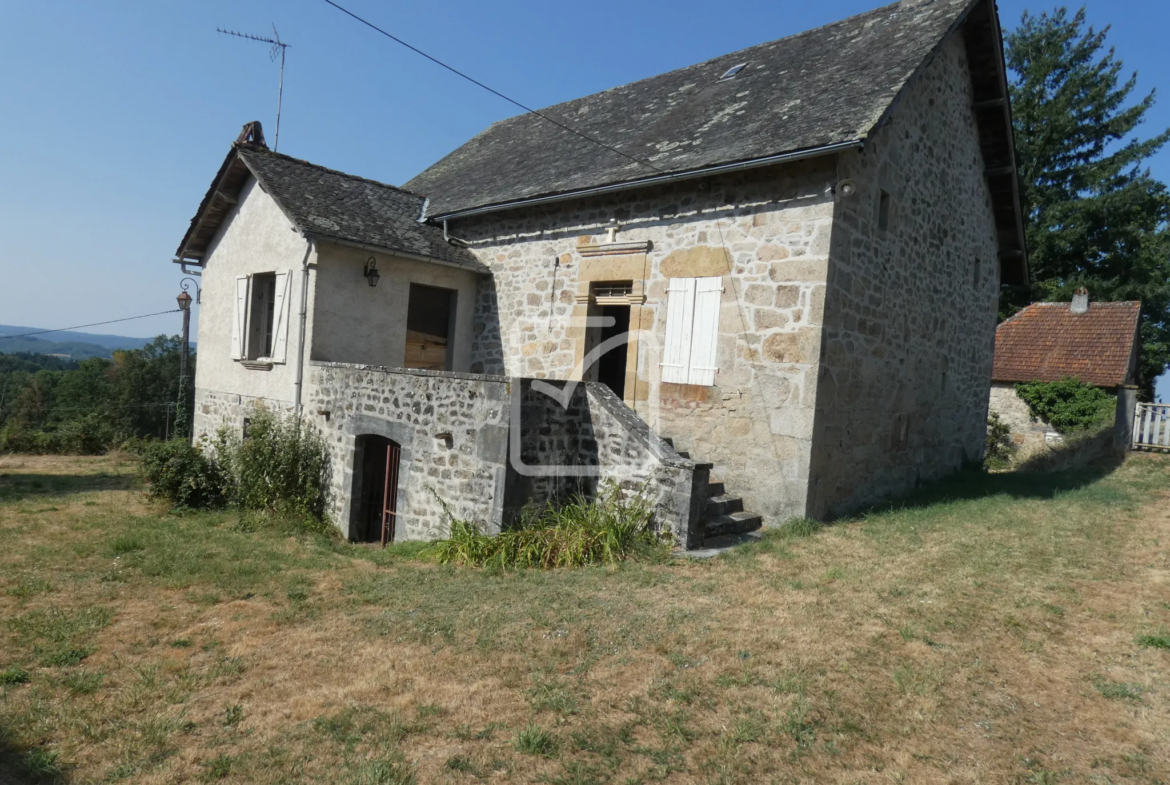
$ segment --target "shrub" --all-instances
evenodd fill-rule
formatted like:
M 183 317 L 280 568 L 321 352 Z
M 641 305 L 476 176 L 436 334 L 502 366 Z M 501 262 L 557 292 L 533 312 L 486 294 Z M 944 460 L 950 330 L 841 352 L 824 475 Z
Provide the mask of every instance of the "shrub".
M 241 509 L 267 510 L 283 514 L 308 515 L 319 520 L 323 518 L 325 507 L 325 490 L 328 480 L 328 454 L 324 440 L 315 429 L 303 426 L 297 418 L 282 416 L 257 403 L 249 413 L 250 424 L 247 439 L 221 428 L 216 439 L 216 458 L 225 478 L 225 494 L 229 503 Z
M 166 500 L 181 508 L 215 508 L 227 505 L 242 510 L 273 512 L 290 519 L 295 530 L 328 533 L 319 526 L 324 517 L 325 491 L 328 480 L 328 456 L 323 439 L 314 429 L 302 426 L 295 418 L 282 416 L 256 404 L 250 412 L 249 436 L 246 440 L 221 428 L 210 451 L 182 440 L 145 443 L 141 449 L 141 472 L 151 497 Z
M 1068 433 L 1103 426 L 1111 422 L 1115 413 L 1116 402 L 1115 398 L 1099 388 L 1089 386 L 1072 377 L 1067 377 L 1057 382 L 1037 382 L 1017 383 L 1015 387 L 1018 395 L 1029 407 L 1033 418 L 1047 422 L 1060 433 Z
M 1011 440 L 1011 427 L 1004 423 L 997 412 L 991 412 L 987 421 L 987 428 L 985 458 L 985 463 L 989 468 L 996 469 L 1006 468 L 1010 463 L 1014 453 L 1015 447 Z
M 534 567 L 539 568 L 570 567 L 615 563 L 659 547 L 658 537 L 649 529 L 653 514 L 649 502 L 641 494 L 628 498 L 616 484 L 610 482 L 596 501 L 576 496 L 560 506 L 549 502 L 543 507 L 526 507 L 518 521 L 494 537 L 484 534 L 474 523 L 452 519 L 450 537 L 436 544 L 435 555 L 438 562 L 501 568 Z
M 197 446 L 193 446 L 184 440 L 145 443 L 141 451 L 140 473 L 147 486 L 147 493 L 151 498 L 165 500 L 177 507 L 190 508 L 212 508 L 224 505 L 224 476 L 217 463 Z

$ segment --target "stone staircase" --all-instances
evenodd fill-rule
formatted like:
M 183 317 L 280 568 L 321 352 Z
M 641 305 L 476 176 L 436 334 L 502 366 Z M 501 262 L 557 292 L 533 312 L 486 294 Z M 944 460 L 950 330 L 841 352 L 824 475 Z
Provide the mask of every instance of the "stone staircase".
M 725 535 L 740 534 L 755 531 L 762 526 L 762 515 L 744 510 L 743 499 L 727 494 L 724 483 L 712 477 L 708 485 L 708 497 L 705 503 L 704 526 L 704 540 Z M 681 458 L 694 460 L 687 451 L 675 450 Z M 674 448 L 672 438 L 662 439 Z M 707 464 L 707 468 L 714 469 L 713 464 Z

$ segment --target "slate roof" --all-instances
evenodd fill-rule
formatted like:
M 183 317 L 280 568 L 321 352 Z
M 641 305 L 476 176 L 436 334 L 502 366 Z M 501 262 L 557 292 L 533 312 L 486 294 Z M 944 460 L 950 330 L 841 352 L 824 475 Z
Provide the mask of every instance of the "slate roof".
M 428 217 L 436 218 L 475 208 L 692 170 L 865 139 L 883 117 L 909 79 L 947 35 L 960 24 L 977 0 L 934 0 L 914 8 L 891 5 L 816 29 L 541 110 L 576 130 L 654 167 L 639 164 L 528 113 L 498 122 L 407 183 L 406 189 L 429 196 Z M 720 82 L 721 74 L 741 62 L 747 65 L 736 77 Z
M 1129 373 L 1140 311 L 1140 302 L 1093 302 L 1084 314 L 1071 313 L 1069 303 L 1038 303 L 1029 306 L 998 326 L 996 334 L 993 380 L 999 382 L 1056 381 L 1071 376 L 1093 386 L 1115 387 L 1132 382 Z
M 217 204 L 217 194 L 237 195 L 249 173 L 255 177 L 299 231 L 317 238 L 431 259 L 481 272 L 488 271 L 467 249 L 445 242 L 441 228 L 419 222 L 424 198 L 399 188 L 334 170 L 271 151 L 260 144 L 235 143 L 177 252 L 180 258 L 200 258 L 227 212 L 224 205 Z

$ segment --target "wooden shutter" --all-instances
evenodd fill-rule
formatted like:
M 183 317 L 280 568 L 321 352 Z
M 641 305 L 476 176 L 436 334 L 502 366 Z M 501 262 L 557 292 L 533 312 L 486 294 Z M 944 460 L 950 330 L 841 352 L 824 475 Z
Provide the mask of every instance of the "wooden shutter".
M 686 278 L 671 278 L 668 287 L 667 316 L 662 366 L 662 382 L 687 383 L 690 357 L 696 279 Z
M 233 309 L 233 318 L 231 340 L 231 351 L 233 359 L 243 359 L 245 355 L 245 348 L 249 283 L 249 276 L 241 276 L 236 278 L 235 285 L 235 295 Z
M 719 314 L 722 291 L 722 277 L 706 277 L 695 279 L 694 309 L 687 383 L 695 385 L 711 386 L 715 384 L 717 346 L 719 326 Z
M 275 362 L 284 362 L 286 357 L 288 321 L 287 310 L 291 303 L 291 298 L 288 297 L 292 277 L 291 272 L 275 273 L 274 301 L 273 317 L 274 321 L 271 359 Z

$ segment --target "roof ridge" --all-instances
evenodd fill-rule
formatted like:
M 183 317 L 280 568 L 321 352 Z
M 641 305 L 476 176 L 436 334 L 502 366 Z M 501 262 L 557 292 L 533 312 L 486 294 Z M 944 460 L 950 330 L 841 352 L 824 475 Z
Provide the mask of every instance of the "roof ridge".
M 239 150 L 272 156 L 278 158 L 349 179 L 393 190 L 423 200 L 425 196 L 414 191 L 397 186 L 328 167 L 303 159 L 280 153 L 267 148 L 247 143 L 238 143 L 233 143 L 233 147 Z

